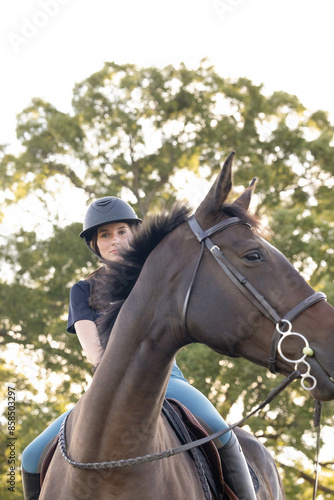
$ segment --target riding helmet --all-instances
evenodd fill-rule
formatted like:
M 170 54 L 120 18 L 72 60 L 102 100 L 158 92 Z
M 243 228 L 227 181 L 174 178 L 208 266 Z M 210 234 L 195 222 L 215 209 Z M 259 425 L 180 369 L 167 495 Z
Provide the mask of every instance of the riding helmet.
M 94 231 L 100 226 L 110 223 L 121 222 L 134 223 L 138 224 L 142 221 L 138 217 L 135 212 L 129 204 L 117 197 L 113 196 L 109 196 L 98 199 L 91 204 L 88 209 L 84 218 L 83 226 L 83 230 L 80 234 L 80 237 L 85 239 L 86 243 L 90 241 Z

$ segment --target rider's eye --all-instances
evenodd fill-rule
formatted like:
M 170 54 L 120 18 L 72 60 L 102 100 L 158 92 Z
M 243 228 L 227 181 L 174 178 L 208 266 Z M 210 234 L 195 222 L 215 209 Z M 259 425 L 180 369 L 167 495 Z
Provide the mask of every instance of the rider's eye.
M 261 254 L 257 251 L 252 251 L 245 255 L 245 257 L 244 257 L 247 261 L 252 262 L 258 261 L 262 259 Z

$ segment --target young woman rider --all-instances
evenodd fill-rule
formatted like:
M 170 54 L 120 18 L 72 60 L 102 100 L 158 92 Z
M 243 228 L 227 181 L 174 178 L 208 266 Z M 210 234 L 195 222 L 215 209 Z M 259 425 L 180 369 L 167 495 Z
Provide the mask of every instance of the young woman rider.
M 89 208 L 84 219 L 83 230 L 80 235 L 85 241 L 88 247 L 97 257 L 109 260 L 119 259 L 119 248 L 128 245 L 131 238 L 133 226 L 142 223 L 133 210 L 126 202 L 116 197 L 110 196 L 96 200 Z M 104 351 L 100 341 L 96 323 L 99 313 L 90 303 L 91 287 L 91 278 L 96 273 L 104 271 L 102 266 L 85 280 L 80 281 L 73 286 L 70 293 L 70 302 L 67 331 L 76 334 L 88 359 L 95 366 L 99 363 Z M 233 432 L 228 432 L 221 437 L 222 446 L 219 450 L 225 480 L 240 500 L 256 500 L 256 496 L 248 467 L 236 437 Z M 226 428 L 227 424 L 207 398 L 193 386 L 189 384 L 174 361 L 171 375 L 168 385 L 166 396 L 177 399 L 187 407 L 194 415 L 199 417 L 206 422 L 213 432 Z M 54 422 L 24 450 L 22 457 L 22 475 L 26 500 L 36 500 L 39 495 L 39 481 L 38 466 L 41 454 L 47 443 L 56 436 L 67 412 Z

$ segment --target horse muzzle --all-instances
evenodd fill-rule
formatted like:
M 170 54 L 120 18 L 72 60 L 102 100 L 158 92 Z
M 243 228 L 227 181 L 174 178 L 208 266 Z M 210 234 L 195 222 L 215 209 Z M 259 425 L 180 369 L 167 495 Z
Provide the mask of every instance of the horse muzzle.
M 308 362 L 311 367 L 311 372 L 316 379 L 318 383 L 314 389 L 310 390 L 312 396 L 320 401 L 329 401 L 334 399 L 334 360 L 327 361 L 326 357 L 320 352 L 314 349 L 314 356 L 308 358 Z

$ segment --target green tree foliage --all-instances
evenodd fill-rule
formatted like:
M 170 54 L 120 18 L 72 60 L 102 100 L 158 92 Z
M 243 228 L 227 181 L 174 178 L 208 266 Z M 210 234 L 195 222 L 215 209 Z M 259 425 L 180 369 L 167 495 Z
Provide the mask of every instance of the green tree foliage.
M 334 174 L 333 126 L 324 111 L 309 112 L 296 97 L 280 91 L 267 96 L 262 87 L 245 78 L 231 81 L 216 73 L 206 60 L 196 69 L 169 66 L 162 68 L 106 63 L 103 68 L 76 85 L 73 91 L 72 112 L 63 113 L 49 103 L 37 98 L 18 116 L 17 135 L 22 147 L 18 154 L 9 153 L 2 146 L 0 161 L 0 190 L 3 213 L 9 206 L 38 199 L 53 231 L 27 231 L 24 227 L 1 244 L 1 259 L 7 271 L 1 276 L 0 333 L 3 353 L 19 344 L 20 354 L 36 359 L 40 379 L 46 383 L 46 396 L 43 403 L 36 402 L 31 380 L 18 374 L 16 384 L 22 394 L 20 408 L 21 449 L 86 389 L 91 373 L 75 337 L 65 333 L 69 290 L 73 283 L 90 272 L 97 263 L 78 237 L 81 225 L 77 220 L 66 226 L 60 222 L 50 200 L 57 199 L 62 186 L 70 186 L 73 192 L 84 192 L 87 205 L 92 199 L 112 194 L 121 196 L 132 204 L 140 217 L 176 199 L 175 176 L 181 171 L 210 181 L 219 170 L 223 160 L 232 149 L 237 151 L 235 170 L 235 194 L 254 177 L 258 177 L 255 211 L 271 229 L 270 238 L 309 280 L 314 289 L 326 292 L 330 302 L 334 303 L 334 228 L 332 215 Z M 249 422 L 249 428 L 271 449 L 282 466 L 288 498 L 309 499 L 311 487 L 314 431 L 312 424 L 312 401 L 296 383 Z M 278 383 L 266 370 L 241 360 L 223 359 L 205 347 L 196 345 L 184 349 L 178 356 L 179 364 L 188 378 L 211 399 L 222 414 L 232 416 L 238 400 L 248 412 Z M 334 486 L 330 471 L 331 464 L 325 464 L 321 478 L 324 498 L 332 498 Z M 333 402 L 324 405 L 324 425 L 333 426 Z M 4 364 L 0 382 L 6 382 L 11 365 Z M 291 459 L 286 450 L 300 450 L 300 458 Z M 49 381 L 54 373 L 59 374 L 59 383 Z M 2 456 L 2 467 L 6 470 L 6 459 Z M 69 212 L 72 200 L 67 200 Z

